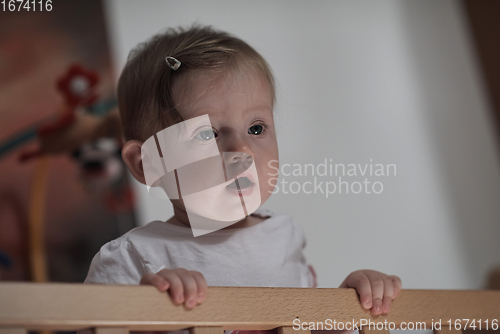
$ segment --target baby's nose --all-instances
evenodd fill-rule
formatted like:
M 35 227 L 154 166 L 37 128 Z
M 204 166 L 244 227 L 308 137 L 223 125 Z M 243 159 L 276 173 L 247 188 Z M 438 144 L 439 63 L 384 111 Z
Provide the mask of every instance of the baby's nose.
M 238 162 L 242 162 L 250 164 L 253 162 L 253 157 L 250 155 L 245 156 L 247 157 L 242 156 L 246 154 L 247 153 L 244 153 L 240 154 L 235 154 L 232 159 L 232 162 L 236 163 Z M 239 153 L 241 152 L 237 152 L 235 153 Z
M 245 171 L 252 165 L 253 161 L 253 156 L 247 153 L 241 152 L 223 152 L 223 159 L 225 166 L 227 178 L 228 180 L 234 178 Z

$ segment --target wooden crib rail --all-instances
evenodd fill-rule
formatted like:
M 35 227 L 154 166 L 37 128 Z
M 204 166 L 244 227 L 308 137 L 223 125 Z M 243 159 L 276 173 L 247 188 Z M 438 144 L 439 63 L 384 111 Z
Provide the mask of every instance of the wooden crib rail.
M 441 333 L 447 332 L 448 319 L 452 324 L 454 333 L 457 320 L 463 329 L 466 319 L 481 321 L 482 329 L 488 324 L 490 330 L 500 318 L 500 291 L 478 290 L 401 290 L 388 315 L 375 317 L 361 307 L 355 289 L 260 288 L 240 287 L 209 287 L 205 302 L 190 311 L 181 306 L 175 306 L 167 295 L 149 286 L 15 283 L 0 283 L 0 334 L 23 334 L 27 330 L 73 330 L 96 327 L 96 334 L 125 334 L 132 330 L 152 330 L 159 331 L 191 328 L 192 334 L 221 334 L 223 329 L 253 330 L 279 328 L 282 334 L 300 334 L 292 328 L 302 324 L 307 333 L 311 322 L 317 325 L 313 329 L 321 329 L 319 323 L 328 324 L 327 319 L 344 325 L 364 322 L 394 324 L 395 328 L 408 329 L 409 323 L 425 325 L 427 330 L 440 319 L 442 324 Z M 377 333 L 388 332 L 365 324 L 361 332 L 366 334 L 378 329 Z

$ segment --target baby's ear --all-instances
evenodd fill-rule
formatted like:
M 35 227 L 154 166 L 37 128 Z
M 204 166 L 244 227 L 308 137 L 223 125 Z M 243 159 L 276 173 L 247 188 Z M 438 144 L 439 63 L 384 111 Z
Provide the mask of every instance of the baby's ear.
M 131 140 L 126 142 L 122 149 L 122 157 L 129 170 L 135 179 L 142 184 L 146 184 L 142 162 L 141 149 L 143 142 L 136 140 Z

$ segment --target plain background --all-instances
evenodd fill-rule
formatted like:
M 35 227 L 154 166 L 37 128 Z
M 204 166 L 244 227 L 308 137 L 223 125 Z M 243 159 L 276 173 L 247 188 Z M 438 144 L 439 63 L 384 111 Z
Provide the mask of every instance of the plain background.
M 323 163 L 325 158 L 337 164 L 396 163 L 398 175 L 376 179 L 385 185 L 382 194 L 337 194 L 328 198 L 321 194 L 274 194 L 264 206 L 278 213 L 291 214 L 307 235 L 306 257 L 317 271 L 320 287 L 337 287 L 350 272 L 359 269 L 373 269 L 400 276 L 405 289 L 470 289 L 483 287 L 487 270 L 500 263 L 500 192 L 499 161 L 494 122 L 464 12 L 460 2 L 449 0 L 400 1 L 396 0 L 276 1 L 152 1 L 108 0 L 106 4 L 112 49 L 119 74 L 132 47 L 165 28 L 193 23 L 208 24 L 236 35 L 250 44 L 269 61 L 278 83 L 277 127 L 281 164 Z M 139 218 L 141 225 L 156 219 L 167 220 L 172 214 L 171 204 L 149 197 L 144 186 L 135 183 L 139 197 Z M 286 177 L 286 181 L 312 181 L 312 177 Z

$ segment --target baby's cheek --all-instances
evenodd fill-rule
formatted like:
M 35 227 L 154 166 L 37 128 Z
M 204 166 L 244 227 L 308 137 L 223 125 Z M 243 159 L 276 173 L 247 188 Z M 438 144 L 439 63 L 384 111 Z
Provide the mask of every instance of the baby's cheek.
M 259 183 L 262 200 L 262 204 L 270 197 L 274 190 L 278 177 L 275 169 L 269 168 L 266 164 L 258 171 L 259 179 Z

